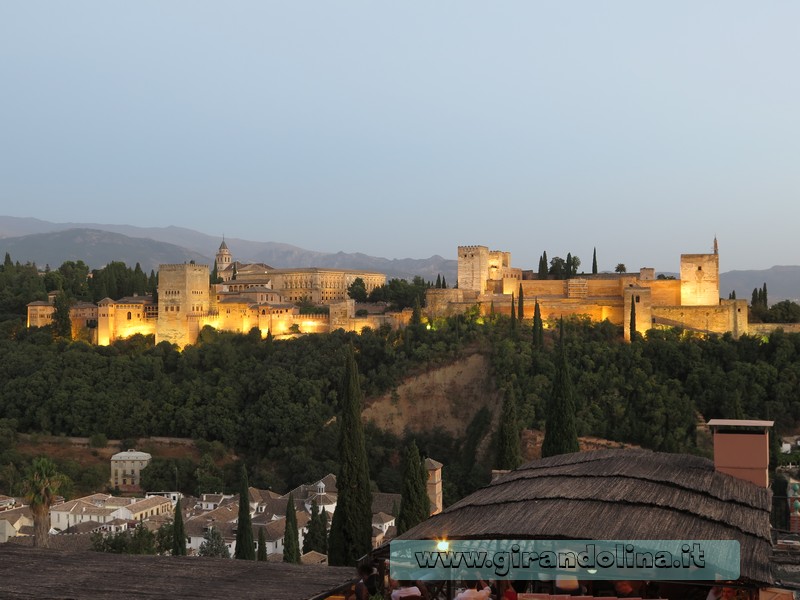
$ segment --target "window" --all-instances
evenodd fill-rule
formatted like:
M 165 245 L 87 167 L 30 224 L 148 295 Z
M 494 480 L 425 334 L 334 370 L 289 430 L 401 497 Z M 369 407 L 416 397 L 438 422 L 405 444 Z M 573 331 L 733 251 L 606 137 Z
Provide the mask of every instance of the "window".
M 127 312 L 127 320 L 131 320 L 132 318 L 132 314 L 131 312 Z

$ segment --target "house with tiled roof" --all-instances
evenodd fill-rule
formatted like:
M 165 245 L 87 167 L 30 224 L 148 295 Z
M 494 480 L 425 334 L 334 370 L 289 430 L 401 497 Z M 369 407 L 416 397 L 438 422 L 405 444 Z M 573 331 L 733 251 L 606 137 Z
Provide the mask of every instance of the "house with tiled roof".
M 21 535 L 25 535 L 26 528 L 33 526 L 33 518 L 29 508 L 27 506 L 18 508 L 10 509 L 0 512 L 0 543 L 5 543 L 10 539 Z

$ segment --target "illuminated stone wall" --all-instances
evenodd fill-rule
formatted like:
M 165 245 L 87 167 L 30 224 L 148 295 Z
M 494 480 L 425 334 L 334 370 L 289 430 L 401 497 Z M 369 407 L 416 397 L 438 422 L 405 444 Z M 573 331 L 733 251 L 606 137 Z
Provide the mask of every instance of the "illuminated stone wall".
M 680 266 L 681 297 L 680 306 L 702 306 L 715 305 L 719 303 L 719 263 L 717 254 L 682 254 Z

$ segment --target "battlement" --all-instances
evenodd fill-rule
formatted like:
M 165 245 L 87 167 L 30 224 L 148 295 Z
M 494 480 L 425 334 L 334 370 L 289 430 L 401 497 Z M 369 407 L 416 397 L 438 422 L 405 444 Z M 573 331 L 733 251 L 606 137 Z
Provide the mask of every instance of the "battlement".
M 482 250 L 489 252 L 488 246 L 478 245 L 468 245 L 466 246 L 458 246 L 458 254 L 469 252 L 474 252 Z
M 208 265 L 204 265 L 187 263 L 181 263 L 177 264 L 163 264 L 159 265 L 159 272 L 191 272 L 189 271 L 198 272 L 204 271 L 208 272 Z

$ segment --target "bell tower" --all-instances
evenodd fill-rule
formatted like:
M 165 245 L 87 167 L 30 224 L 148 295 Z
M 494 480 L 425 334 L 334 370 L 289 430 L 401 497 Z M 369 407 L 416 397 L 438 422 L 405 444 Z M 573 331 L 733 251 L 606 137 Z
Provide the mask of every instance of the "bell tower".
M 225 280 L 226 276 L 222 274 L 231 267 L 232 261 L 232 255 L 225 242 L 223 238 L 215 258 L 217 272 L 218 276 L 224 280 Z M 227 279 L 230 279 L 230 275 L 228 275 Z

